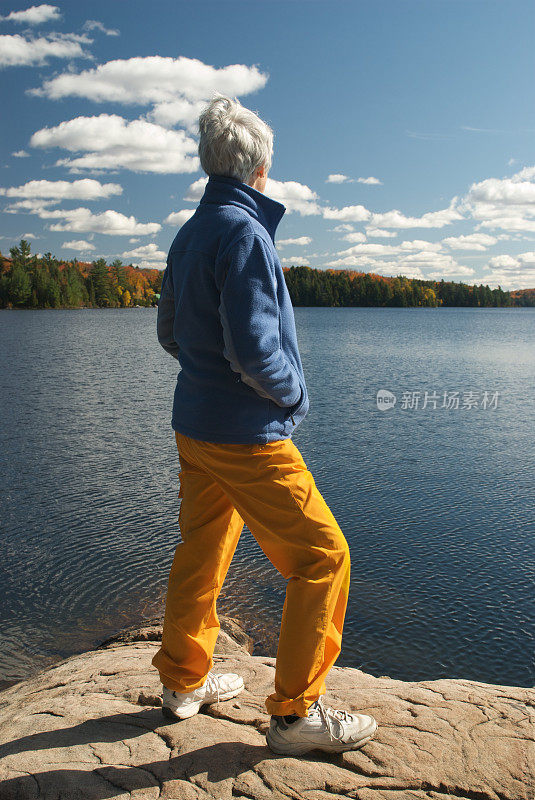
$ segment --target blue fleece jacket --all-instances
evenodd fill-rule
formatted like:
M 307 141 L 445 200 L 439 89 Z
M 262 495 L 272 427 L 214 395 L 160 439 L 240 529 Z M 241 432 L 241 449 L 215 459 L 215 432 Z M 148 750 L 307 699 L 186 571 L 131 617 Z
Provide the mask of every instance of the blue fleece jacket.
M 173 404 L 172 427 L 185 435 L 206 441 L 232 443 L 262 443 L 290 437 L 309 409 L 309 400 L 297 341 L 293 309 L 274 241 L 275 231 L 286 210 L 285 206 L 235 178 L 212 175 L 208 179 L 204 193 L 194 214 L 182 227 L 171 245 L 163 278 L 158 310 L 157 331 L 159 342 L 180 364 Z

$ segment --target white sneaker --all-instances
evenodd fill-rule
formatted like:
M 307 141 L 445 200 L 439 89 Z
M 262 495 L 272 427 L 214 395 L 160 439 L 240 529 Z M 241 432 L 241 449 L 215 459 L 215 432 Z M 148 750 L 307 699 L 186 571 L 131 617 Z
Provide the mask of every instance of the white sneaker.
M 199 712 L 201 706 L 233 698 L 244 689 L 244 683 L 242 677 L 234 673 L 216 674 L 209 672 L 205 683 L 200 687 L 189 693 L 182 693 L 163 687 L 163 698 L 162 711 L 165 716 L 172 719 L 185 719 L 193 716 Z
M 274 753 L 290 755 L 300 755 L 317 748 L 327 752 L 342 752 L 359 748 L 372 738 L 377 728 L 377 722 L 373 717 L 366 714 L 337 710 L 324 706 L 321 696 L 308 710 L 308 716 L 289 723 L 281 716 L 272 716 L 269 728 L 266 735 L 268 745 Z

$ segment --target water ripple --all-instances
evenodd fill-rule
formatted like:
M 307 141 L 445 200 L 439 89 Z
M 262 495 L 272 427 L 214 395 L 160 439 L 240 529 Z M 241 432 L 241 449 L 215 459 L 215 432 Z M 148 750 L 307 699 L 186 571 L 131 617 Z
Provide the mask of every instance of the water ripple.
M 532 393 L 535 358 L 535 312 L 531 309 L 295 309 L 298 333 L 311 402 L 310 413 L 293 438 L 348 540 L 352 558 L 352 579 L 340 665 L 354 665 L 373 673 L 410 680 L 455 677 L 531 687 L 534 682 L 534 470 Z M 119 628 L 162 613 L 169 568 L 178 539 L 178 460 L 170 420 L 177 364 L 157 346 L 154 309 L 90 311 L 1 311 L 0 394 L 3 422 L 0 439 L 2 529 L 0 571 L 3 602 L 0 614 L 0 681 L 25 677 L 57 659 L 90 647 Z M 286 585 L 245 527 L 218 603 L 219 612 L 237 616 L 254 635 L 257 652 L 275 653 Z M 497 410 L 400 409 L 402 391 L 485 390 L 501 392 Z M 398 396 L 397 408 L 383 413 L 375 407 L 377 389 L 387 388 Z

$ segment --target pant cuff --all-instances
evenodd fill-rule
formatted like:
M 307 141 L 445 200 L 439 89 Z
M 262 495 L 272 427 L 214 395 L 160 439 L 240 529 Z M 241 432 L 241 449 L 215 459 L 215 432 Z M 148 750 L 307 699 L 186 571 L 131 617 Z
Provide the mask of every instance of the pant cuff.
M 308 708 L 320 697 L 323 692 L 317 696 L 302 696 L 294 699 L 276 700 L 272 695 L 266 699 L 265 704 L 268 714 L 272 715 L 283 716 L 295 714 L 299 716 L 306 717 Z
M 172 691 L 187 694 L 204 685 L 206 677 L 198 680 L 185 686 L 183 683 L 179 683 L 175 680 L 162 675 L 160 675 L 160 680 L 163 686 Z
M 208 673 L 201 677 L 192 676 L 188 678 L 181 679 L 164 673 L 163 670 L 167 665 L 161 665 L 162 651 L 158 651 L 150 663 L 158 670 L 161 682 L 163 686 L 172 691 L 176 691 L 180 693 L 189 693 L 202 686 L 206 682 Z

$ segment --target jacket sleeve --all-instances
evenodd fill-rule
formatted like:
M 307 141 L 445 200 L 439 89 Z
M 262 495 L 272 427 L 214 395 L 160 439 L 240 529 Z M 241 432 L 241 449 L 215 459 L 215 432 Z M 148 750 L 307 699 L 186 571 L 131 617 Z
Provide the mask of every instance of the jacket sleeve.
M 232 370 L 240 374 L 242 381 L 250 386 L 261 396 L 270 399 L 282 407 L 290 407 L 301 401 L 302 391 L 298 374 L 281 349 L 276 277 L 273 257 L 262 238 L 254 233 L 245 235 L 227 251 L 224 267 L 226 271 L 221 285 L 219 312 L 224 338 L 224 355 L 229 362 Z
M 177 344 L 174 340 L 173 330 L 175 315 L 174 293 L 171 281 L 170 264 L 168 263 L 164 272 L 158 305 L 157 322 L 157 335 L 160 345 L 177 360 L 179 349 Z

